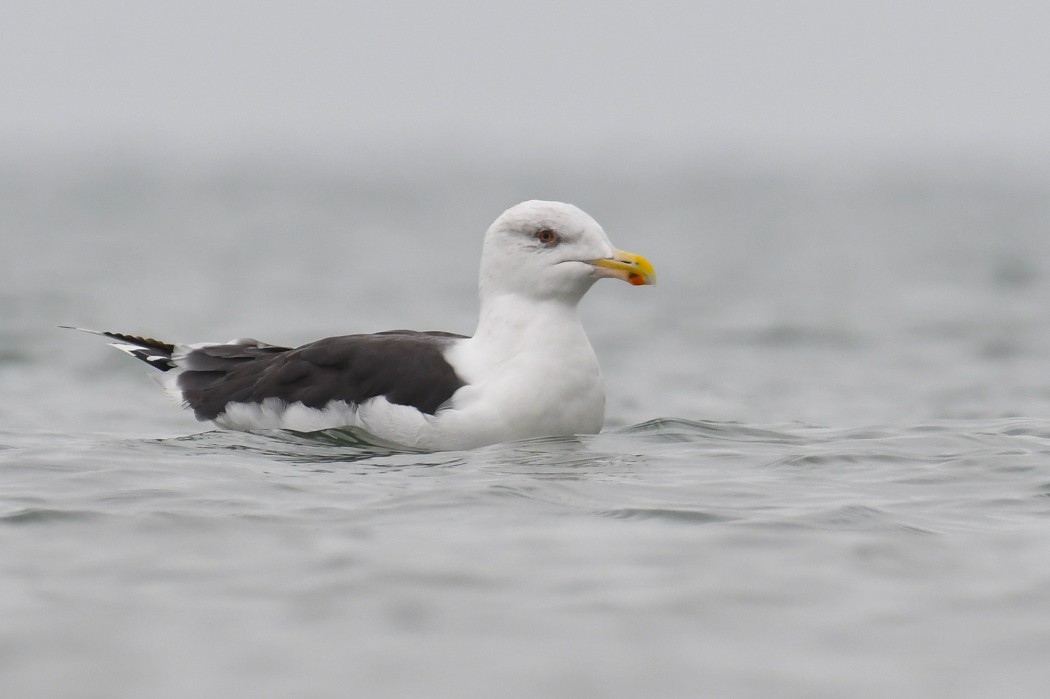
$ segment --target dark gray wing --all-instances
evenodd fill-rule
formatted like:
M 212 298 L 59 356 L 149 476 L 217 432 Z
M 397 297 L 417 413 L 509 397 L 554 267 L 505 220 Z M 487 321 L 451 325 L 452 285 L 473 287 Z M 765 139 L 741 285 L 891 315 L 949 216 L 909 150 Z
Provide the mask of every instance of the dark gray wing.
M 449 333 L 399 330 L 367 335 L 355 335 L 327 338 L 293 349 L 277 347 L 251 342 L 209 346 L 191 351 L 182 363 L 186 366 L 177 383 L 185 402 L 200 420 L 212 420 L 222 414 L 229 403 L 256 403 L 270 397 L 319 409 L 334 401 L 357 404 L 374 397 L 383 396 L 392 403 L 414 407 L 431 415 L 465 384 L 444 357 L 443 349 L 462 336 Z

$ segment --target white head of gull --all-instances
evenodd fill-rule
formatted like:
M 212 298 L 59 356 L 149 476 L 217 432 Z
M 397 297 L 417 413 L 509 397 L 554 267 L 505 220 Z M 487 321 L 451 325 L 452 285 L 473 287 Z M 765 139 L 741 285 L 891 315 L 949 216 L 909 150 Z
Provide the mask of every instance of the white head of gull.
M 98 333 L 119 341 L 112 345 L 164 372 L 162 381 L 169 391 L 199 418 L 233 430 L 290 429 L 303 432 L 335 428 L 352 428 L 379 443 L 426 450 L 462 449 L 526 438 L 596 433 L 604 421 L 605 394 L 597 359 L 580 322 L 577 304 L 597 279 L 610 276 L 638 285 L 655 283 L 653 267 L 643 257 L 614 248 L 599 223 L 577 207 L 560 202 L 526 201 L 505 211 L 485 232 L 479 280 L 480 312 L 476 333 L 471 337 L 435 332 L 398 331 L 327 338 L 295 348 L 280 347 L 245 338 L 227 343 L 172 344 L 144 337 L 108 332 Z

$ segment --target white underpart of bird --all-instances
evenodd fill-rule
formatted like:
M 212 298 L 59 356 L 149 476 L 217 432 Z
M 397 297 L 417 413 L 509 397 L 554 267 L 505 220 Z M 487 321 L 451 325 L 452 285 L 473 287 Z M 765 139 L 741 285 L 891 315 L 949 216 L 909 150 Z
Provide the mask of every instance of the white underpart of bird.
M 635 285 L 655 284 L 654 268 L 645 258 L 614 248 L 599 223 L 571 204 L 533 200 L 513 206 L 497 218 L 485 233 L 479 277 L 480 314 L 473 337 L 404 331 L 330 338 L 291 349 L 249 340 L 181 345 L 116 333 L 98 333 L 120 340 L 112 345 L 163 371 L 162 381 L 170 395 L 220 427 L 243 430 L 288 429 L 303 432 L 336 428 L 354 428 L 385 444 L 430 451 L 463 449 L 527 438 L 597 433 L 605 420 L 605 392 L 598 360 L 581 323 L 577 304 L 600 277 L 619 278 Z

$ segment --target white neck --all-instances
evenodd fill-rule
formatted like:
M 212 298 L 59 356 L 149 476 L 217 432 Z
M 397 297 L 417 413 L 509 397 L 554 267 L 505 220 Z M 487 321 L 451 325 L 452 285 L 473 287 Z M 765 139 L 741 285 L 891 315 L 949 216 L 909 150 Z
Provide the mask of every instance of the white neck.
M 478 325 L 474 337 L 475 341 L 501 353 L 513 353 L 527 343 L 532 350 L 546 346 L 554 347 L 587 340 L 580 319 L 576 300 L 569 301 L 561 299 L 532 300 L 528 303 L 522 303 L 521 299 L 513 295 L 499 294 L 482 299 Z

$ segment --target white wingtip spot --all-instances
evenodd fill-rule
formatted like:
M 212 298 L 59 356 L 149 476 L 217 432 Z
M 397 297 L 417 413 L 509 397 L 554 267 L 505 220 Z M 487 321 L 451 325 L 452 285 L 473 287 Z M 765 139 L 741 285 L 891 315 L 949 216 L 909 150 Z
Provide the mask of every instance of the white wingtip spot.
M 110 346 L 114 348 L 130 355 L 134 357 L 134 351 L 142 349 L 138 347 L 133 345 L 122 343 L 106 343 Z

